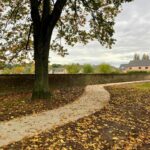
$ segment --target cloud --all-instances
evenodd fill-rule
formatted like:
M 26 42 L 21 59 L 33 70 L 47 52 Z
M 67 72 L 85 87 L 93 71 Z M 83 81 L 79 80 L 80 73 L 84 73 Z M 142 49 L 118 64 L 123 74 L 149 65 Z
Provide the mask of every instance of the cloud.
M 150 10 L 149 12 L 150 1 L 148 0 L 136 0 L 131 3 L 125 3 L 122 8 L 122 12 L 120 13 L 116 19 L 115 31 L 116 31 L 114 36 L 117 40 L 116 44 L 115 44 L 111 50 L 107 49 L 103 47 L 96 41 L 91 42 L 85 46 L 85 45 L 78 44 L 74 47 L 68 47 L 69 53 L 69 55 L 64 58 L 61 57 L 51 52 L 50 55 L 50 59 L 51 63 L 58 63 L 62 64 L 73 63 L 82 63 L 80 64 L 86 63 L 97 64 L 105 62 L 105 63 L 109 63 L 113 65 L 118 66 L 123 63 L 125 63 L 132 59 L 134 53 L 137 53 L 142 55 L 144 53 L 150 53 Z

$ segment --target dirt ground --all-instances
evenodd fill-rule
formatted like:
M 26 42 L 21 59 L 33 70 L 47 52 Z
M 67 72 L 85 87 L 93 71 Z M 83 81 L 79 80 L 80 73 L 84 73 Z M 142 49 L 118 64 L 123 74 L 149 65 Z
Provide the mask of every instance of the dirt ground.
M 53 150 L 149 150 L 150 148 L 150 89 L 146 88 L 146 89 L 137 88 L 134 86 L 119 86 L 107 87 L 106 89 L 110 92 L 111 96 L 111 100 L 108 107 L 105 108 L 100 111 L 95 113 L 91 115 L 78 120 L 79 121 L 69 123 L 64 126 L 57 128 L 53 130 L 42 133 L 30 138 L 27 138 L 19 142 L 14 143 L 7 146 L 2 149 L 7 150 L 21 150 L 19 149 L 32 150 L 48 150 L 46 149 Z
M 0 96 L 0 121 L 4 121 L 9 120 L 14 118 L 23 116 L 35 113 L 38 113 L 47 110 L 51 110 L 72 102 L 78 98 L 80 96 L 81 96 L 84 90 L 84 87 L 82 86 L 76 86 L 72 87 L 68 87 L 53 89 L 52 92 L 52 97 L 48 100 L 44 100 L 46 101 L 41 100 L 33 101 L 35 102 L 30 101 L 31 97 L 31 92 L 18 92 L 10 93 L 10 92 Z

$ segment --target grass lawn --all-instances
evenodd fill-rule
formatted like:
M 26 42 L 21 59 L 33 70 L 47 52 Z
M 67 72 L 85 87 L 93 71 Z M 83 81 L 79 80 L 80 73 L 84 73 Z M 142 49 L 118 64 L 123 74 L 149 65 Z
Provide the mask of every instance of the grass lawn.
M 150 90 L 148 84 L 136 84 L 131 85 L 107 87 L 107 89 L 111 95 L 111 100 L 108 107 L 103 109 L 102 110 L 91 115 L 78 120 L 79 121 L 69 123 L 64 126 L 56 128 L 50 131 L 45 132 L 34 136 L 34 137 L 24 139 L 22 141 L 11 144 L 4 148 L 4 150 L 12 150 L 27 149 L 38 150 L 36 149 L 44 150 L 48 149 L 53 150 L 72 150 L 70 149 L 77 150 L 150 150 Z
M 136 84 L 133 84 L 134 87 L 145 90 L 150 90 L 150 82 L 148 83 L 142 83 L 138 84 L 140 83 Z

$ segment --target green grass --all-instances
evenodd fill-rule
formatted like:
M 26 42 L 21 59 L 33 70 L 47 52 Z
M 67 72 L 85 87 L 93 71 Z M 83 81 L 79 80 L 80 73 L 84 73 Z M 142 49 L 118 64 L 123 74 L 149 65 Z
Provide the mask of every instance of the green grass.
M 142 90 L 150 89 L 150 82 L 146 82 L 148 83 L 142 83 L 134 84 L 133 86 L 139 89 L 144 89 Z

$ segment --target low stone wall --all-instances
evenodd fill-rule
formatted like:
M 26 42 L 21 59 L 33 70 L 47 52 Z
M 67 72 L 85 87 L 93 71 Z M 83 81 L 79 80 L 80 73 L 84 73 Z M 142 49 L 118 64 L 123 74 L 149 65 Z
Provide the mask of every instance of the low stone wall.
M 149 80 L 150 78 L 150 74 L 51 74 L 50 73 L 49 78 L 50 85 L 55 86 L 62 86 L 81 85 L 102 84 L 107 83 L 123 82 L 132 81 Z M 34 75 L 0 75 L 0 87 L 8 85 L 7 86 L 7 87 L 11 86 L 18 87 L 23 86 L 28 87 L 28 88 L 33 86 L 34 79 Z

